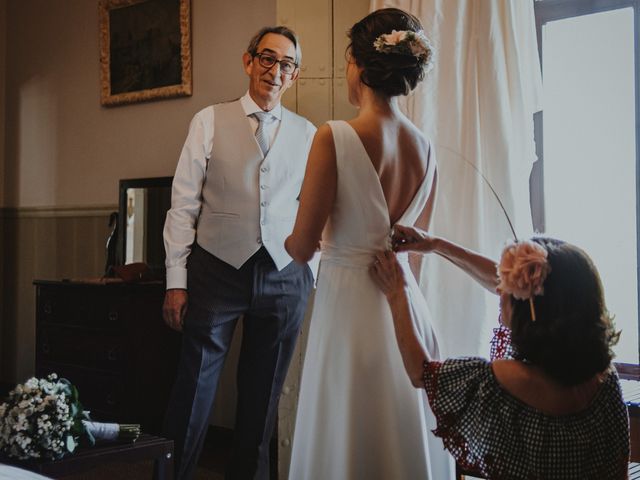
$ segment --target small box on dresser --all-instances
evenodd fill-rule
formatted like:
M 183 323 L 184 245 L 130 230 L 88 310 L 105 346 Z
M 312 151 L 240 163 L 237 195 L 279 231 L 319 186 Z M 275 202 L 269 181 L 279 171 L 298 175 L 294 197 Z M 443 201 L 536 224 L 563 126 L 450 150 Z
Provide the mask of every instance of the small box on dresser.
M 162 305 L 164 294 L 163 282 L 132 283 L 100 283 L 36 280 L 36 375 L 40 377 L 54 372 L 72 382 L 79 390 L 81 402 L 95 420 L 142 424 L 143 432 L 161 434 L 162 422 L 178 363 L 181 335 L 165 326 L 162 319 Z

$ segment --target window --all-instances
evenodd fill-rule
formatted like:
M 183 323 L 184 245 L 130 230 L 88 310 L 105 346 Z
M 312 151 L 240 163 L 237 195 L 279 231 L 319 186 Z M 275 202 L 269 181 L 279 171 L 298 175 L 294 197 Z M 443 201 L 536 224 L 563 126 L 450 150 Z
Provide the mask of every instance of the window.
M 617 362 L 638 363 L 639 294 L 638 267 L 639 232 L 638 183 L 639 67 L 638 29 L 640 0 L 537 0 L 535 4 L 536 19 L 543 79 L 543 110 L 536 118 L 536 139 L 538 160 L 532 173 L 531 186 L 532 211 L 535 229 L 550 236 L 565 239 L 585 249 L 593 258 L 602 278 L 608 308 L 615 318 L 617 328 L 623 331 L 620 343 L 616 348 Z

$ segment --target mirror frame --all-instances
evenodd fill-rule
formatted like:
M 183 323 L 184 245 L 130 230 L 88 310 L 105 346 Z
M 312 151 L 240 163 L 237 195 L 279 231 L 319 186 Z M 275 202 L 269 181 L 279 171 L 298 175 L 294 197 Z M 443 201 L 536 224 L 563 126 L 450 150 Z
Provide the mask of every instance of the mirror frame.
M 119 182 L 119 200 L 118 223 L 118 243 L 117 260 L 120 265 L 124 265 L 126 261 L 126 250 L 125 246 L 126 228 L 127 202 L 127 190 L 130 188 L 142 188 L 165 187 L 171 188 L 173 179 L 172 175 L 164 177 L 153 177 L 143 178 L 121 179 Z M 164 271 L 164 262 L 163 265 L 150 265 L 149 267 L 153 270 L 159 269 Z

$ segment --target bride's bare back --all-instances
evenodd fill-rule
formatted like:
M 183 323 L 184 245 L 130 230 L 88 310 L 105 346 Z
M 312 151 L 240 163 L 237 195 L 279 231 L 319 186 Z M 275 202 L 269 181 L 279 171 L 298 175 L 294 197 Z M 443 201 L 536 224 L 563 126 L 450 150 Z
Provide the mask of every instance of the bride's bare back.
M 396 116 L 383 118 L 372 115 L 362 115 L 348 122 L 356 132 L 362 143 L 379 177 L 389 211 L 390 220 L 393 226 L 407 208 L 422 184 L 429 162 L 434 160 L 429 143 L 422 133 L 404 116 Z M 429 212 L 425 212 L 418 221 L 421 228 L 427 228 Z M 427 204 L 426 210 L 430 208 L 432 201 Z

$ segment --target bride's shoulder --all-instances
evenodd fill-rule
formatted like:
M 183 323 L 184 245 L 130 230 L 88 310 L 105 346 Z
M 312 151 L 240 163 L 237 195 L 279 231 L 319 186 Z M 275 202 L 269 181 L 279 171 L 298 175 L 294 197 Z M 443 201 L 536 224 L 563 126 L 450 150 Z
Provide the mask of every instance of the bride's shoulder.
M 313 163 L 317 163 L 317 161 L 327 161 L 335 163 L 335 152 L 336 146 L 339 142 L 334 137 L 334 133 L 331 127 L 327 122 L 317 129 L 312 144 L 310 154 L 310 159 L 320 159 L 313 162 Z
M 329 120 L 319 126 L 317 130 L 316 136 L 331 138 L 345 134 L 346 131 L 351 130 L 355 130 L 355 127 L 349 121 L 341 120 Z
M 332 126 L 328 123 L 324 123 L 316 131 L 314 139 L 314 143 L 318 143 L 333 144 L 334 142 L 334 136 Z
M 431 142 L 429 138 L 425 135 L 423 131 L 418 128 L 414 123 L 407 119 L 404 123 L 404 127 L 409 135 L 411 135 L 415 138 L 416 142 L 420 144 L 423 148 L 428 149 L 430 148 Z
M 406 155 L 420 159 L 420 164 L 423 169 L 429 161 L 432 155 L 431 148 L 431 143 L 428 137 L 411 122 L 408 119 L 401 124 L 398 136 L 398 143 L 404 147 L 403 150 Z

